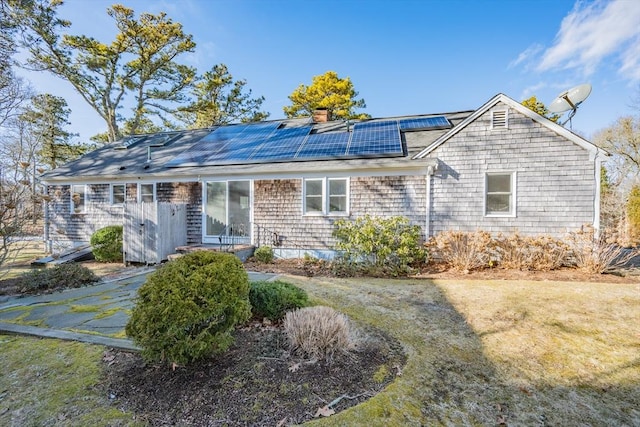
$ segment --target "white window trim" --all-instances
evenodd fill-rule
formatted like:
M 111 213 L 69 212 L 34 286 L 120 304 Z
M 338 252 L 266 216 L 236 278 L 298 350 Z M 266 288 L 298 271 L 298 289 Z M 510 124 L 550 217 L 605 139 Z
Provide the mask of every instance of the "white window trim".
M 484 217 L 493 218 L 507 217 L 514 218 L 517 216 L 517 173 L 513 171 L 504 170 L 506 171 L 497 171 L 485 172 L 484 179 L 483 202 L 483 209 Z M 488 182 L 488 177 L 491 175 L 511 175 L 511 203 L 509 212 L 501 213 L 488 213 L 486 204 L 487 200 Z
M 325 177 L 321 178 L 303 178 L 302 189 L 302 210 L 304 216 L 334 216 L 339 217 L 344 216 L 348 216 L 350 211 L 350 181 L 349 177 Z M 338 212 L 331 212 L 330 209 L 329 185 L 330 181 L 335 181 L 337 180 L 342 180 L 346 181 L 346 210 Z M 308 212 L 306 205 L 306 181 L 322 181 L 322 211 L 314 211 Z
M 500 110 L 495 110 L 491 111 L 491 130 L 495 130 L 508 129 L 509 127 L 509 113 L 508 109 L 498 109 Z M 495 126 L 495 113 L 504 113 L 505 118 L 504 119 L 504 126 Z
M 125 183 L 111 183 L 110 186 L 110 201 L 112 205 L 118 205 L 116 206 L 123 205 L 125 201 L 126 203 L 127 191 L 127 184 Z M 124 202 L 122 203 L 116 203 L 114 200 L 114 187 L 117 186 L 123 186 L 124 188 L 124 194 L 123 192 L 124 198 Z
M 325 211 L 326 203 L 326 178 L 303 178 L 302 199 L 302 203 L 303 215 L 308 216 L 323 216 Z M 322 200 L 322 211 L 307 211 L 307 185 L 305 184 L 309 181 L 320 181 L 322 184 L 322 194 L 321 192 Z
M 72 215 L 83 214 L 87 212 L 87 207 L 89 199 L 88 194 L 88 184 L 71 184 L 69 189 L 70 191 L 69 196 L 70 194 L 70 211 Z M 73 198 L 74 190 L 73 192 L 75 186 L 84 186 L 83 192 L 84 198 L 82 209 L 81 211 L 76 212 L 76 207 Z
M 157 186 L 155 182 L 141 182 L 137 184 L 137 201 L 138 203 L 142 203 L 142 193 L 141 191 L 142 185 L 153 185 L 153 201 L 152 203 L 157 201 Z

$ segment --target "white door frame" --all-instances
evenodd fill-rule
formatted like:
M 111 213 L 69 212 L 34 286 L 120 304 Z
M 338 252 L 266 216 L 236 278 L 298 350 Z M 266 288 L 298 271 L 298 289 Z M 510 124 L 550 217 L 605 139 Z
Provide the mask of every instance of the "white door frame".
M 253 225 L 254 207 L 253 203 L 254 191 L 253 180 L 249 179 L 204 179 L 202 182 L 202 209 L 201 213 L 202 233 L 202 242 L 205 244 L 221 244 L 225 245 L 232 244 L 252 244 L 253 238 Z M 229 182 L 248 182 L 249 186 L 249 219 L 248 230 L 241 236 L 234 236 L 231 230 L 225 230 L 225 234 L 219 235 L 207 235 L 207 184 L 217 182 L 225 183 L 225 194 L 226 198 L 225 209 L 225 227 L 229 226 Z M 232 235 L 228 235 L 230 231 Z

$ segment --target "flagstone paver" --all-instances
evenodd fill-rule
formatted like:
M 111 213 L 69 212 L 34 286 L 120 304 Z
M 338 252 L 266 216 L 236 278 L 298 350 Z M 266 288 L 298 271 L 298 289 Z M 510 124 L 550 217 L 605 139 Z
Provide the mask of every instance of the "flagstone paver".
M 137 349 L 130 340 L 119 338 L 124 335 L 124 330 L 137 295 L 137 290 L 144 282 L 152 269 L 147 269 L 138 275 L 91 286 L 43 295 L 24 297 L 12 297 L 0 302 L 0 333 L 23 334 L 74 340 L 128 349 Z M 250 272 L 249 276 L 252 281 L 273 279 L 277 275 Z

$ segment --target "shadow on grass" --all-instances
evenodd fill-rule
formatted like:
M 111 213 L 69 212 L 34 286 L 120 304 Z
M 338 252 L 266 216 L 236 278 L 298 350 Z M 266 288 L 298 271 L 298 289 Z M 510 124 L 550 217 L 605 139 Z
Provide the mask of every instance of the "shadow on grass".
M 547 380 L 541 374 L 539 382 L 513 376 L 508 356 L 503 361 L 489 358 L 481 334 L 476 333 L 465 316 L 458 311 L 439 285 L 431 281 L 368 279 L 292 279 L 295 283 L 307 290 L 317 303 L 330 305 L 347 314 L 354 320 L 376 326 L 400 341 L 409 359 L 401 375 L 381 393 L 364 403 L 319 423 L 330 425 L 501 425 L 638 425 L 640 417 L 636 404 L 640 393 L 640 385 L 636 383 L 603 386 L 599 381 L 559 383 Z M 493 335 L 511 329 L 508 324 L 492 330 Z M 524 345 L 536 346 L 535 341 Z

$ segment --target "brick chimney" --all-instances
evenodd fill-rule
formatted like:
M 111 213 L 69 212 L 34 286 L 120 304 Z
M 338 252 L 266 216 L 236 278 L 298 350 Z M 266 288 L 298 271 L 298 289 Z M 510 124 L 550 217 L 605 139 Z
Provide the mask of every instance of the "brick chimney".
M 329 116 L 329 112 L 327 108 L 319 108 L 313 111 L 313 121 L 316 123 L 325 123 L 329 121 L 330 120 Z

